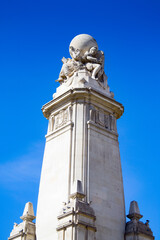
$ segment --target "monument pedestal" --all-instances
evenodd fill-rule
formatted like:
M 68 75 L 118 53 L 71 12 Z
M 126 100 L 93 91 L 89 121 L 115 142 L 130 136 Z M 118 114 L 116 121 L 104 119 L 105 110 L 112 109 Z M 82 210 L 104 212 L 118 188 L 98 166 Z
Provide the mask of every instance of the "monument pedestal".
M 49 121 L 48 132 L 46 136 L 46 143 L 39 191 L 36 226 L 37 230 L 37 240 L 66 239 L 72 239 L 70 234 L 65 238 L 58 237 L 57 230 L 62 237 L 62 232 L 59 228 L 60 223 L 59 212 L 62 208 L 63 202 L 68 204 L 74 194 L 77 181 L 81 183 L 81 191 L 84 196 L 83 200 L 88 207 L 93 209 L 96 219 L 95 223 L 96 235 L 96 239 L 106 239 L 106 236 L 109 236 L 110 240 L 123 240 L 125 227 L 125 210 L 122 177 L 116 121 L 123 114 L 123 106 L 112 98 L 93 89 L 84 87 L 72 89 L 57 97 L 42 107 L 44 115 Z M 85 238 L 85 230 L 81 236 L 81 240 Z

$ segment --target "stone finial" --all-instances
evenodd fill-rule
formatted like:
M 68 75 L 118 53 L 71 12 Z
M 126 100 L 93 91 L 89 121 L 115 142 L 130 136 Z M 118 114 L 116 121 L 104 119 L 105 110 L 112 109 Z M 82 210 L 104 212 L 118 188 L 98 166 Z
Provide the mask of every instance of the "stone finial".
M 26 203 L 23 213 L 23 214 L 20 218 L 23 220 L 33 221 L 36 217 L 34 215 L 33 204 L 31 202 L 27 202 L 29 203 Z
M 132 201 L 130 204 L 129 214 L 126 216 L 132 221 L 130 221 L 126 223 L 125 232 L 125 239 L 128 240 L 142 239 L 145 240 L 154 240 L 153 232 L 151 230 L 149 226 L 149 220 L 146 221 L 146 223 L 142 223 L 144 222 L 138 220 L 144 217 L 140 214 L 140 210 L 139 209 L 138 204 L 136 201 Z
M 26 240 L 34 240 L 36 239 L 35 230 L 35 224 L 36 223 L 32 222 L 36 217 L 34 215 L 33 206 L 31 202 L 27 202 L 29 203 L 26 203 L 23 213 L 24 214 L 20 217 L 23 221 L 20 224 L 14 223 L 14 225 L 13 229 L 10 234 L 10 238 L 9 236 L 8 240 L 19 240 L 17 239 Z
M 134 219 L 138 220 L 142 218 L 144 216 L 140 214 L 140 209 L 139 211 L 138 203 L 136 201 L 132 201 L 130 204 L 129 215 L 128 213 L 127 217 L 132 220 Z

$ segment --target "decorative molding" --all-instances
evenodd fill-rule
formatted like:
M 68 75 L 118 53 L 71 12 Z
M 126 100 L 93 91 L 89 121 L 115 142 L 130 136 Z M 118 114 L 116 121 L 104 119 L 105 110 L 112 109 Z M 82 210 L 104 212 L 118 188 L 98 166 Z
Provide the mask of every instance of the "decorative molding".
M 43 113 L 46 118 L 49 119 L 49 116 L 53 114 L 52 113 L 53 109 L 57 109 L 64 103 L 69 105 L 78 99 L 83 99 L 85 98 L 86 103 L 93 103 L 95 102 L 100 105 L 104 107 L 105 110 L 106 108 L 108 112 L 113 112 L 114 110 L 114 115 L 117 119 L 121 117 L 124 111 L 124 108 L 122 104 L 109 97 L 108 96 L 103 94 L 99 91 L 92 88 L 86 88 L 88 87 L 84 88 L 78 88 L 70 89 L 54 99 L 44 105 L 42 108 Z M 65 106 L 64 110 L 66 108 Z
M 118 134 L 112 131 L 108 130 L 108 129 L 101 126 L 97 124 L 92 121 L 88 121 L 87 123 L 88 127 L 88 130 L 93 130 L 93 131 L 101 134 L 108 138 L 108 142 L 110 139 L 111 141 L 114 140 L 118 143 Z M 104 130 L 105 128 L 105 132 Z M 112 143 L 113 145 L 113 142 Z
M 46 135 L 45 134 L 46 140 L 46 142 L 49 141 L 54 138 L 62 134 L 63 133 L 67 132 L 68 131 L 73 128 L 74 124 L 72 122 L 68 122 L 68 123 L 59 128 L 54 131 L 50 132 Z

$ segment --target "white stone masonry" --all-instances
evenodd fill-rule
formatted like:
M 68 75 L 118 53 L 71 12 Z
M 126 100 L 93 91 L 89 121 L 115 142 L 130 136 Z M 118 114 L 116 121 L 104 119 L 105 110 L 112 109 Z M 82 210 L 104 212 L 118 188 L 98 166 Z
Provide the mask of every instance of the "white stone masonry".
M 113 95 L 109 89 L 106 76 L 104 72 L 104 53 L 99 50 L 95 39 L 88 35 L 84 34 L 76 36 L 72 41 L 69 48 L 72 59 L 63 59 L 63 64 L 58 81 L 62 84 L 58 88 L 51 101 L 43 106 L 42 110 L 49 123 L 47 135 L 40 183 L 37 212 L 36 230 L 37 240 L 88 240 L 94 239 L 101 240 L 124 240 L 125 222 L 125 212 L 123 186 L 117 129 L 116 124 L 117 119 L 120 118 L 124 110 L 122 105 L 114 100 Z M 80 184 L 82 190 L 77 190 L 77 194 L 74 199 L 76 186 Z

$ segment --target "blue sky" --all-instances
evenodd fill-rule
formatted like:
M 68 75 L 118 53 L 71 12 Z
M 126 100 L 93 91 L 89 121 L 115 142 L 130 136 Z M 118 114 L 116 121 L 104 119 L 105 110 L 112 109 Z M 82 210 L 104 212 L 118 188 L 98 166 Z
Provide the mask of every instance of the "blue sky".
M 0 91 L 1 111 L 0 126 L 1 130 L 0 165 L 0 176 L 1 240 L 6 239 L 9 235 L 14 222 L 20 222 L 19 218 L 22 214 L 25 203 L 29 201 L 33 202 L 35 211 L 37 202 L 40 174 L 47 128 L 47 121 L 43 116 L 41 110 L 42 105 L 51 100 L 58 83 L 55 83 L 62 65 L 61 60 L 62 56 L 69 57 L 68 47 L 71 40 L 76 34 L 87 33 L 91 35 L 97 40 L 99 47 L 105 54 L 105 70 L 111 90 L 115 93 L 115 99 L 123 104 L 125 108 L 125 113 L 118 121 L 118 128 L 125 194 L 126 208 L 127 214 L 130 201 L 137 200 L 142 214 L 144 222 L 148 218 L 156 239 L 160 238 L 160 225 L 159 221 L 160 211 L 159 205 L 160 199 L 160 174 L 159 139 L 160 131 L 159 122 L 160 114 L 159 110 L 160 98 L 160 13 L 160 2 L 155 0 L 107 1 L 71 1 L 27 0 L 8 0 L 0 2 L 0 74 L 1 86 Z

